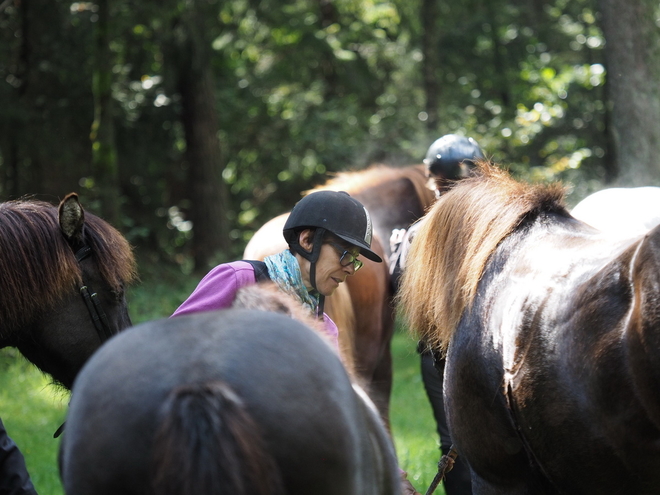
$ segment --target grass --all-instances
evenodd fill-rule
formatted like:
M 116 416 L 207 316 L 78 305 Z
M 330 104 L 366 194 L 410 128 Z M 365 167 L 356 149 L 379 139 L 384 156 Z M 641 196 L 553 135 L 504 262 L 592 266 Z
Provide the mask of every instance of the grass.
M 15 349 L 2 349 L 0 353 L 0 415 L 10 436 L 14 439 L 23 453 L 34 484 L 40 495 L 63 495 L 57 467 L 57 452 L 59 440 L 53 438 L 53 434 L 65 418 L 68 399 L 68 393 L 52 386 L 48 378 L 20 356 Z M 424 494 L 435 474 L 439 453 L 434 422 L 430 405 L 425 394 L 419 369 L 419 357 L 415 351 L 415 342 L 403 332 L 399 331 L 395 334 L 392 346 L 394 365 L 394 380 L 391 404 L 391 428 L 400 464 L 417 490 Z M 162 273 L 147 279 L 143 276 L 144 282 L 129 292 L 130 310 L 134 323 L 169 316 L 193 289 L 197 281 L 186 277 Z M 435 494 L 444 495 L 440 486 Z
M 54 495 L 63 493 L 59 479 L 57 464 L 57 450 L 59 441 L 53 438 L 54 433 L 65 419 L 68 393 L 51 385 L 49 379 L 28 362 L 14 349 L 8 348 L 0 351 L 0 392 L 1 416 L 8 433 L 18 445 L 24 455 L 33 483 L 40 495 Z
M 394 379 L 390 410 L 391 427 L 400 467 L 408 472 L 408 478 L 419 492 L 425 493 L 436 473 L 440 454 L 439 445 L 432 410 L 423 386 L 420 369 L 420 358 L 416 351 L 416 342 L 399 330 L 394 336 L 392 347 L 394 367 Z M 436 491 L 435 495 L 445 495 L 441 485 Z

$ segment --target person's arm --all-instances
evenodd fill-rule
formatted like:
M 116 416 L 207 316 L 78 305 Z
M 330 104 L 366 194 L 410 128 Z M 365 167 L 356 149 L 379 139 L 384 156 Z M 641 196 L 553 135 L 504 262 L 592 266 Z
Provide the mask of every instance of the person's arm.
M 0 418 L 0 494 L 7 495 L 38 495 L 32 483 L 22 454 L 14 442 L 8 435 L 3 424 Z
M 219 265 L 212 269 L 200 282 L 193 292 L 172 315 L 173 317 L 192 313 L 228 308 L 233 304 L 237 290 L 242 287 L 256 282 L 253 267 L 248 263 L 241 261 Z

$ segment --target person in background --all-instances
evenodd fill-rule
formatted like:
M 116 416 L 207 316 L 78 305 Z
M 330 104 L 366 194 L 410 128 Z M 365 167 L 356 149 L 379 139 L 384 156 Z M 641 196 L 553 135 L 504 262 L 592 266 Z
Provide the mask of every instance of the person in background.
M 228 308 L 233 304 L 239 289 L 263 281 L 271 280 L 283 291 L 296 299 L 312 316 L 320 319 L 327 336 L 338 352 L 338 328 L 323 310 L 325 297 L 331 296 L 338 286 L 362 267 L 363 262 L 357 258 L 361 256 L 376 262 L 382 262 L 381 257 L 371 250 L 373 230 L 370 215 L 364 206 L 345 192 L 319 191 L 305 196 L 293 208 L 283 228 L 283 234 L 289 248 L 275 255 L 266 257 L 263 262 L 243 260 L 218 265 L 205 276 L 193 292 L 171 316 L 174 317 L 191 313 Z M 405 471 L 401 471 L 402 491 L 403 495 L 419 495 L 407 479 Z
M 474 139 L 449 133 L 433 142 L 427 152 L 424 162 L 430 186 L 438 198 L 456 182 L 469 176 L 477 161 L 485 158 L 482 150 Z M 433 352 L 425 342 L 420 341 L 417 348 L 421 361 L 421 372 L 424 386 L 432 408 L 440 441 L 441 455 L 448 455 L 452 443 L 444 410 L 443 389 L 443 380 L 445 361 L 443 357 Z M 408 250 L 415 233 L 425 219 L 421 219 L 406 230 L 402 229 L 394 231 L 390 240 L 392 251 L 390 262 L 390 271 L 394 292 L 398 289 L 399 278 L 404 269 Z M 447 495 L 468 495 L 472 493 L 469 467 L 459 454 L 454 464 L 453 469 L 446 474 L 444 485 Z
M 22 454 L 14 442 L 8 435 L 0 418 L 0 495 L 38 495 L 32 483 Z

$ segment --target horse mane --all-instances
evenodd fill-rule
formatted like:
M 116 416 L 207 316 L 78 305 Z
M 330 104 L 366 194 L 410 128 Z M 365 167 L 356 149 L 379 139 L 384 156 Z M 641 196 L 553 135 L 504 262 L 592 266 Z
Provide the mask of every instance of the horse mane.
M 460 181 L 438 200 L 423 219 L 411 245 L 398 297 L 398 304 L 412 331 L 434 348 L 445 351 L 463 313 L 472 303 L 476 295 L 478 285 L 491 255 L 503 239 L 513 232 L 523 220 L 544 211 L 564 211 L 565 188 L 558 183 L 547 185 L 534 185 L 514 181 L 506 171 L 481 161 L 474 176 Z
M 413 185 L 417 195 L 424 205 L 430 205 L 435 199 L 434 193 L 427 186 L 428 181 L 423 165 L 414 165 L 403 167 L 394 167 L 381 164 L 372 164 L 369 168 L 360 170 L 337 172 L 327 182 L 303 193 L 307 194 L 321 190 L 345 191 L 352 195 L 360 192 L 367 188 L 377 186 L 390 181 L 401 179 L 408 179 Z
M 31 200 L 19 200 L 0 203 L 0 296 L 0 331 L 26 324 L 30 316 L 54 307 L 64 295 L 71 292 L 77 284 L 82 284 L 82 272 L 73 252 L 59 226 L 57 208 L 43 201 Z M 114 290 L 120 290 L 122 286 L 135 280 L 137 276 L 136 264 L 130 245 L 120 233 L 106 222 L 95 216 L 86 212 L 84 234 L 86 241 L 91 248 L 101 275 Z

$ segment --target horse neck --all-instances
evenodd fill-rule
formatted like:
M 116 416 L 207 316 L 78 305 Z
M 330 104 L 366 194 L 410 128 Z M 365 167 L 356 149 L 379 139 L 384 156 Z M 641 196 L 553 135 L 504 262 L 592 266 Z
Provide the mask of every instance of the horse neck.
M 489 259 L 499 244 L 518 227 L 525 217 L 536 215 L 541 211 L 564 211 L 561 205 L 563 190 L 555 186 L 532 186 L 514 181 L 503 172 L 492 169 L 483 169 L 484 174 L 460 181 L 450 192 L 440 198 L 427 215 L 412 244 L 403 279 L 401 301 L 404 311 L 412 326 L 418 328 L 422 338 L 445 350 L 465 309 L 471 305 Z

